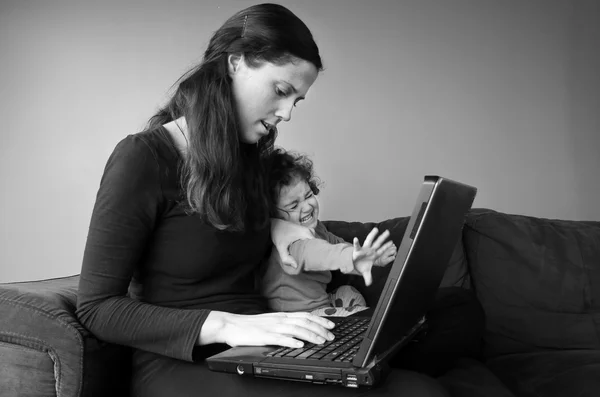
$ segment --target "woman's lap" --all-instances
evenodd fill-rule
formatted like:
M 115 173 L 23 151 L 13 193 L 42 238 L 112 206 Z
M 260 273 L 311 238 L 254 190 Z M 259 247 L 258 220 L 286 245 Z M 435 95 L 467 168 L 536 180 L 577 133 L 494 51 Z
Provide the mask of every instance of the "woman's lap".
M 428 334 L 419 341 L 408 345 L 390 361 L 390 373 L 381 385 L 365 392 L 365 389 L 349 389 L 338 386 L 327 386 L 296 382 L 244 377 L 238 375 L 219 373 L 210 371 L 202 360 L 191 363 L 139 351 L 134 354 L 134 378 L 132 386 L 132 396 L 146 397 L 163 396 L 184 397 L 191 396 L 198 397 L 215 395 L 221 397 L 278 395 L 306 397 L 308 393 L 314 397 L 357 396 L 449 396 L 436 380 L 423 374 L 439 376 L 451 367 L 458 357 L 477 357 L 483 329 L 483 310 L 471 291 L 455 288 L 447 288 L 439 290 L 432 308 L 428 313 L 428 319 L 430 326 Z
M 204 362 L 191 363 L 145 353 L 137 352 L 134 359 L 136 368 L 133 379 L 132 397 L 161 397 L 165 396 L 180 397 L 201 397 L 205 396 L 234 397 L 294 396 L 303 397 L 310 395 L 314 397 L 383 396 L 448 397 L 447 393 L 437 381 L 419 373 L 393 368 L 382 384 L 369 390 L 361 389 L 351 389 L 339 386 L 327 385 L 314 385 L 309 383 L 264 379 L 210 371 Z

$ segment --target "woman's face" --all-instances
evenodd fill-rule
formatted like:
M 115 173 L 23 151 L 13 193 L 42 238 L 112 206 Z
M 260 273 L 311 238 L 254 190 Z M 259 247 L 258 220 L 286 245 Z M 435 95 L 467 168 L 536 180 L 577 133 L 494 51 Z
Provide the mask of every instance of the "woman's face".
M 308 61 L 297 59 L 292 62 L 279 66 L 265 61 L 259 67 L 250 67 L 241 56 L 229 55 L 229 72 L 232 79 L 232 88 L 240 123 L 240 140 L 245 143 L 256 143 L 281 121 L 290 121 L 292 110 L 297 103 L 305 97 L 309 89 L 319 75 L 315 66 Z

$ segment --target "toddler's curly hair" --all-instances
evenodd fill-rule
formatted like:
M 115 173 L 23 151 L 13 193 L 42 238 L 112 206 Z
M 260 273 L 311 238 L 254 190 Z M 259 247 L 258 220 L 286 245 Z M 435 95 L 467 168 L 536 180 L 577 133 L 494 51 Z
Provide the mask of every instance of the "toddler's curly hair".
M 276 205 L 282 188 L 291 184 L 298 178 L 306 181 L 315 196 L 319 194 L 322 183 L 319 178 L 315 175 L 312 160 L 309 159 L 307 155 L 287 150 L 276 146 L 267 156 L 268 178 L 271 206 L 271 211 L 273 215 L 276 213 Z

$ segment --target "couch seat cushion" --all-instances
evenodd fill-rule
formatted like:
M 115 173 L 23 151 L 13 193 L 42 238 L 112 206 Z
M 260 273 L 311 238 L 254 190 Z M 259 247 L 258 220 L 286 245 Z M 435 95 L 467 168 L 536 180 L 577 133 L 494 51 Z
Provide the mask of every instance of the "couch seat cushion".
M 490 397 L 516 397 L 507 387 L 487 366 L 476 360 L 467 358 L 457 360 L 452 369 L 437 379 L 453 397 L 481 396 Z
M 555 351 L 513 354 L 495 358 L 487 362 L 488 367 L 519 397 L 531 397 L 535 396 L 554 397 L 597 397 L 600 392 L 600 350 L 566 350 L 564 351 Z

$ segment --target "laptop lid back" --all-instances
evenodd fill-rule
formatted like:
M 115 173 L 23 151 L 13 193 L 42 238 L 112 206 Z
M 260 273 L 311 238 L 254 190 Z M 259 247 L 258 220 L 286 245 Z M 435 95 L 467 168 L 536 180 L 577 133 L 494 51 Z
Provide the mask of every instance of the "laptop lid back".
M 381 355 L 396 345 L 404 335 L 414 327 L 430 307 L 446 269 L 447 265 L 460 238 L 466 215 L 470 209 L 477 191 L 474 187 L 437 176 L 425 176 L 418 198 L 400 246 L 361 346 L 353 361 L 353 366 L 364 367 L 372 357 Z

